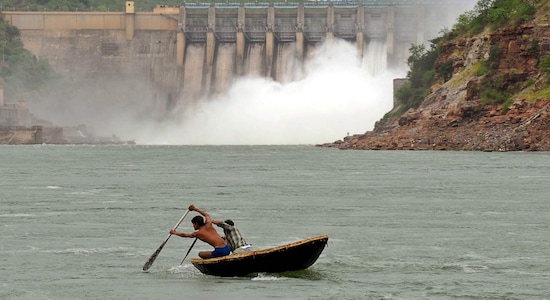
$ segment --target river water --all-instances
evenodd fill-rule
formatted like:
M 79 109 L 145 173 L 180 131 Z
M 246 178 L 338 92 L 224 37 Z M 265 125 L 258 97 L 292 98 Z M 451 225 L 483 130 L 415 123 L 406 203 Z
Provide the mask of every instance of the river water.
M 0 299 L 411 299 L 550 299 L 550 153 L 421 152 L 409 151 L 344 151 L 306 146 L 0 146 Z M 307 270 L 283 274 L 260 274 L 242 278 L 223 278 L 203 275 L 191 265 L 189 257 L 180 267 L 181 260 L 191 245 L 192 239 L 172 237 L 147 273 L 140 269 L 192 202 L 218 219 L 232 218 L 247 240 L 258 249 L 324 234 L 331 236 L 328 245 L 315 264 Z M 190 258 L 211 247 L 199 241 L 192 250 Z M 191 213 L 179 229 L 190 232 Z

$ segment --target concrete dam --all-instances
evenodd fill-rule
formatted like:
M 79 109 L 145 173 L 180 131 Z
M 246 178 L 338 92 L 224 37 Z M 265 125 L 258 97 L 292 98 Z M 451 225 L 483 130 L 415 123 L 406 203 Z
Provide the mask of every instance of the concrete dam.
M 178 47 L 178 53 L 183 56 L 177 58 L 177 64 L 185 67 L 183 82 L 191 82 L 195 74 L 203 74 L 202 78 L 194 78 L 193 89 L 190 93 L 197 93 L 199 85 L 206 92 L 223 92 L 230 83 L 233 76 L 254 75 L 270 77 L 279 82 L 291 80 L 292 68 L 300 68 L 301 64 L 321 43 L 335 39 L 340 39 L 356 44 L 357 54 L 362 57 L 368 44 L 376 42 L 385 45 L 387 62 L 390 66 L 406 63 L 411 44 L 420 44 L 426 42 L 428 37 L 436 36 L 439 29 L 436 25 L 449 10 L 449 6 L 431 1 L 381 1 L 345 2 L 330 2 L 278 3 L 221 4 L 186 4 L 179 8 L 178 30 L 184 37 L 178 40 L 182 45 Z M 298 61 L 298 66 L 287 63 L 292 57 Z
M 300 68 L 303 61 L 322 43 L 335 39 L 341 39 L 354 44 L 359 56 L 364 56 L 370 43 L 383 44 L 387 66 L 405 65 L 410 45 L 423 43 L 439 34 L 442 20 L 457 13 L 457 1 L 443 0 L 365 0 L 360 2 L 338 1 L 331 2 L 269 3 L 185 3 L 179 7 L 157 6 L 153 12 L 136 12 L 134 1 L 126 1 L 125 12 L 58 12 L 2 11 L 2 18 L 20 30 L 25 47 L 38 57 L 47 59 L 56 71 L 77 79 L 93 80 L 98 77 L 111 82 L 127 74 L 139 75 L 151 85 L 155 113 L 162 116 L 178 105 L 192 104 L 201 97 L 225 91 L 238 76 L 257 75 L 283 82 L 291 80 L 292 68 Z M 287 63 L 291 60 L 296 61 L 294 65 Z

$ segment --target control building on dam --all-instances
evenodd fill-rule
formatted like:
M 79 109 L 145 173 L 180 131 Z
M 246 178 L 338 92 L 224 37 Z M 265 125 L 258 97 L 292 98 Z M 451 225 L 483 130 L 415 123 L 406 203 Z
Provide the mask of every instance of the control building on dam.
M 284 76 L 292 73 L 289 57 L 300 63 L 321 43 L 334 39 L 341 39 L 354 43 L 359 55 L 364 55 L 370 43 L 382 43 L 388 66 L 405 64 L 411 44 L 419 44 L 437 36 L 443 27 L 443 19 L 453 19 L 459 10 L 455 0 L 363 0 L 359 1 L 323 1 L 288 3 L 277 2 L 267 3 L 184 3 L 178 7 L 157 6 L 153 12 L 135 12 L 134 1 L 126 1 L 125 12 L 31 12 L 3 11 L 1 16 L 11 24 L 19 28 L 25 47 L 39 57 L 46 57 L 56 70 L 76 76 L 96 72 L 112 72 L 117 69 L 123 70 L 136 69 L 148 74 L 160 92 L 156 96 L 162 110 L 169 110 L 174 107 L 176 98 L 191 102 L 206 94 L 225 91 L 235 77 L 249 74 L 270 77 L 278 81 L 290 80 Z

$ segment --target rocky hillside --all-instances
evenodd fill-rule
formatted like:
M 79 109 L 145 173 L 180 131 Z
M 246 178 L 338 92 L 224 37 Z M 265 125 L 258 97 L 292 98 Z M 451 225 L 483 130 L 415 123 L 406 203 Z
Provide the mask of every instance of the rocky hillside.
M 550 16 L 546 13 L 539 12 L 534 20 L 515 27 L 510 27 L 468 38 L 457 38 L 442 44 L 435 68 L 444 64 L 452 67 L 452 78 L 441 84 L 435 84 L 430 93 L 418 108 L 410 109 L 400 116 L 377 122 L 373 130 L 364 134 L 349 136 L 341 140 L 321 146 L 345 149 L 382 150 L 469 150 L 496 151 L 550 151 L 550 91 L 548 75 L 539 68 L 541 59 L 550 56 Z M 497 104 L 484 102 L 482 93 L 498 94 L 504 91 L 513 91 L 506 102 Z M 494 69 L 491 73 L 480 75 L 480 67 L 490 59 Z

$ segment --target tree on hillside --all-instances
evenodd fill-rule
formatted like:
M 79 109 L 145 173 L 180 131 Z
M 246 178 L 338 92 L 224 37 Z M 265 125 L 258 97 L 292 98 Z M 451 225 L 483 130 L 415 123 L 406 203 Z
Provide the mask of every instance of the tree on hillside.
M 6 84 L 5 92 L 7 97 L 15 98 L 20 94 L 26 91 L 35 90 L 41 87 L 51 79 L 55 74 L 47 60 L 39 59 L 23 47 L 23 44 L 19 36 L 19 30 L 15 27 L 8 24 L 0 18 L 0 45 L 2 48 L 2 55 L 0 67 L 0 75 L 4 80 Z
M 123 11 L 125 7 L 125 0 L 0 0 L 0 5 L 5 10 L 20 10 L 43 11 Z M 158 4 L 171 5 L 176 6 L 180 5 L 185 1 L 179 0 L 164 0 L 160 1 L 156 0 L 135 0 L 136 10 L 141 11 L 150 11 Z

